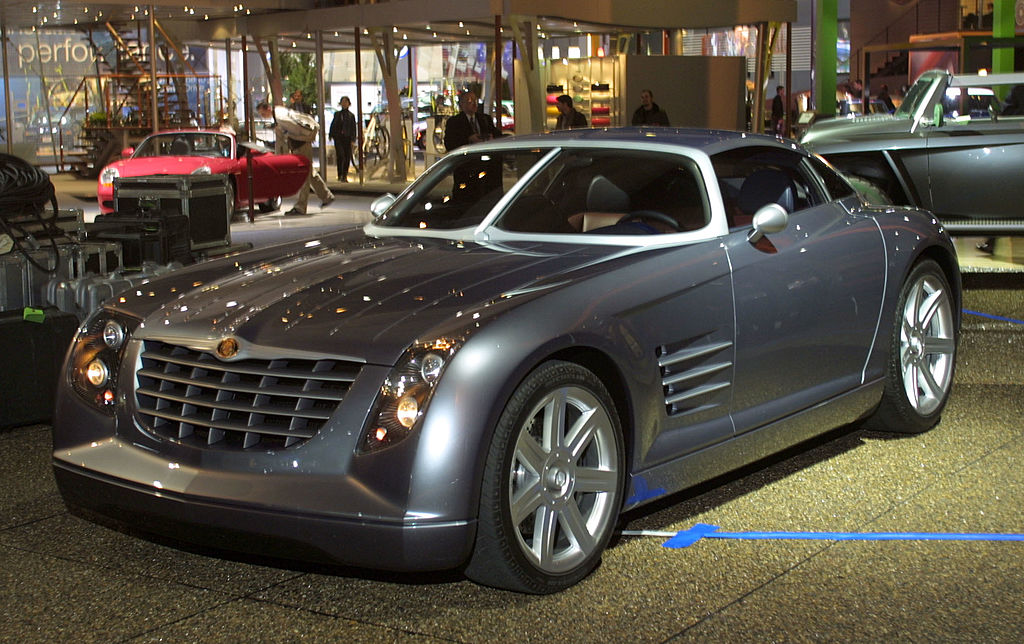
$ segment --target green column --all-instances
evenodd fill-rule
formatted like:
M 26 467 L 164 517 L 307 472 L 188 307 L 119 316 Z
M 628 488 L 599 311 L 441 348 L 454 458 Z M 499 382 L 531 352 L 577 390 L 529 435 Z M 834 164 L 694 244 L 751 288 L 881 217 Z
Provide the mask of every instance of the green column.
M 1011 38 L 1015 36 L 1015 23 L 1014 10 L 1015 0 L 994 0 L 993 27 L 993 38 Z M 1002 48 L 992 50 L 992 73 L 1006 73 L 1014 71 L 1014 50 L 1009 48 Z
M 836 103 L 835 99 L 837 82 L 836 75 L 837 64 L 838 12 L 838 0 L 815 0 L 815 44 L 814 87 L 817 113 L 834 117 L 836 110 Z

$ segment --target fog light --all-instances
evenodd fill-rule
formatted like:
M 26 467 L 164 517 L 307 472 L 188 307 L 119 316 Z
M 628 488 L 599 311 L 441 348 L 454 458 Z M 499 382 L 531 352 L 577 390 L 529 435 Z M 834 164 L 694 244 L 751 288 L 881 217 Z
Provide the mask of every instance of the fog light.
M 411 396 L 405 396 L 398 401 L 396 414 L 398 422 L 404 427 L 409 428 L 415 423 L 418 413 L 418 403 L 415 397 Z
M 94 360 L 88 364 L 86 371 L 86 378 L 94 387 L 101 387 L 108 381 L 109 373 L 108 367 L 100 360 Z

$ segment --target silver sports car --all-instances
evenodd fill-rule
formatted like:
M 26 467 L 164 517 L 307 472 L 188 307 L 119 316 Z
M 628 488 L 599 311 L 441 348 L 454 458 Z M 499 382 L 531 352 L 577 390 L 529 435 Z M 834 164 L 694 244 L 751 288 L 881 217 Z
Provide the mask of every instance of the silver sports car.
M 800 141 L 843 172 L 870 183 L 871 192 L 879 191 L 887 202 L 919 206 L 934 212 L 950 233 L 1020 234 L 1024 229 L 1021 205 L 1024 198 L 1024 73 L 977 75 L 954 75 L 942 70 L 930 70 L 917 79 L 894 114 L 877 114 L 855 119 L 835 119 L 816 122 Z
M 597 565 L 620 514 L 845 424 L 864 421 L 881 430 L 919 433 L 937 423 L 951 390 L 960 322 L 960 277 L 951 240 L 930 214 L 913 208 L 869 207 L 837 172 L 793 143 L 739 132 L 658 129 L 580 130 L 465 147 L 447 156 L 397 197 L 378 199 L 375 222 L 354 229 L 187 267 L 124 293 L 84 322 L 67 357 L 54 426 L 54 471 L 68 506 L 154 533 L 244 551 L 402 571 L 458 569 L 480 583 L 531 593 L 555 592 L 579 581 Z

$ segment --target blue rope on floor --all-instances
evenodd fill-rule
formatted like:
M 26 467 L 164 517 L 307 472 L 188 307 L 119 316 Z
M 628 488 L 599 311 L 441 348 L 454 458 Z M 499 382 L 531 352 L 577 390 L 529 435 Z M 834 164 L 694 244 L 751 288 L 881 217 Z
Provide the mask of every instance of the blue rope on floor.
M 1004 321 L 1016 324 L 1024 324 L 1024 320 L 995 315 L 986 313 L 964 309 L 961 311 L 965 314 L 973 315 L 995 320 Z
M 680 531 L 663 543 L 664 547 L 677 549 L 687 547 L 704 538 L 755 540 L 785 539 L 790 540 L 865 541 L 886 541 L 890 540 L 909 541 L 1024 541 L 1024 534 L 1004 533 L 925 533 L 903 532 L 777 532 L 773 531 L 729 532 L 719 532 L 719 527 L 708 524 L 698 523 L 688 530 Z M 642 534 L 646 531 L 627 532 L 622 534 L 641 536 L 668 536 L 664 532 Z

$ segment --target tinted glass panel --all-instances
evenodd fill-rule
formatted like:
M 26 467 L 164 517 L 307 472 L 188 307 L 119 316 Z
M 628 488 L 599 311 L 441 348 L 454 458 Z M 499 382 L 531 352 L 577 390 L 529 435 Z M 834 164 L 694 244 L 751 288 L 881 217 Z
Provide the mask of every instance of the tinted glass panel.
M 811 158 L 810 162 L 815 171 L 819 174 L 832 200 L 836 200 L 845 198 L 856 194 L 855 190 L 846 180 L 830 167 L 816 158 Z
M 687 158 L 673 155 L 619 150 L 565 150 L 539 173 L 501 216 L 496 226 L 509 231 L 537 233 L 658 234 L 697 230 L 708 224 L 710 212 L 700 173 L 694 162 Z
M 762 207 L 770 203 L 778 203 L 791 214 L 825 201 L 825 197 L 807 174 L 807 169 L 802 163 L 806 156 L 792 151 L 776 148 L 745 147 L 735 149 L 713 156 L 712 161 L 716 171 L 730 228 L 742 227 L 750 224 L 755 213 Z
M 416 191 L 394 205 L 377 223 L 383 226 L 428 229 L 449 229 L 474 227 L 481 223 L 494 206 L 548 150 L 520 150 L 515 152 L 466 154 L 449 157 L 420 182 Z

